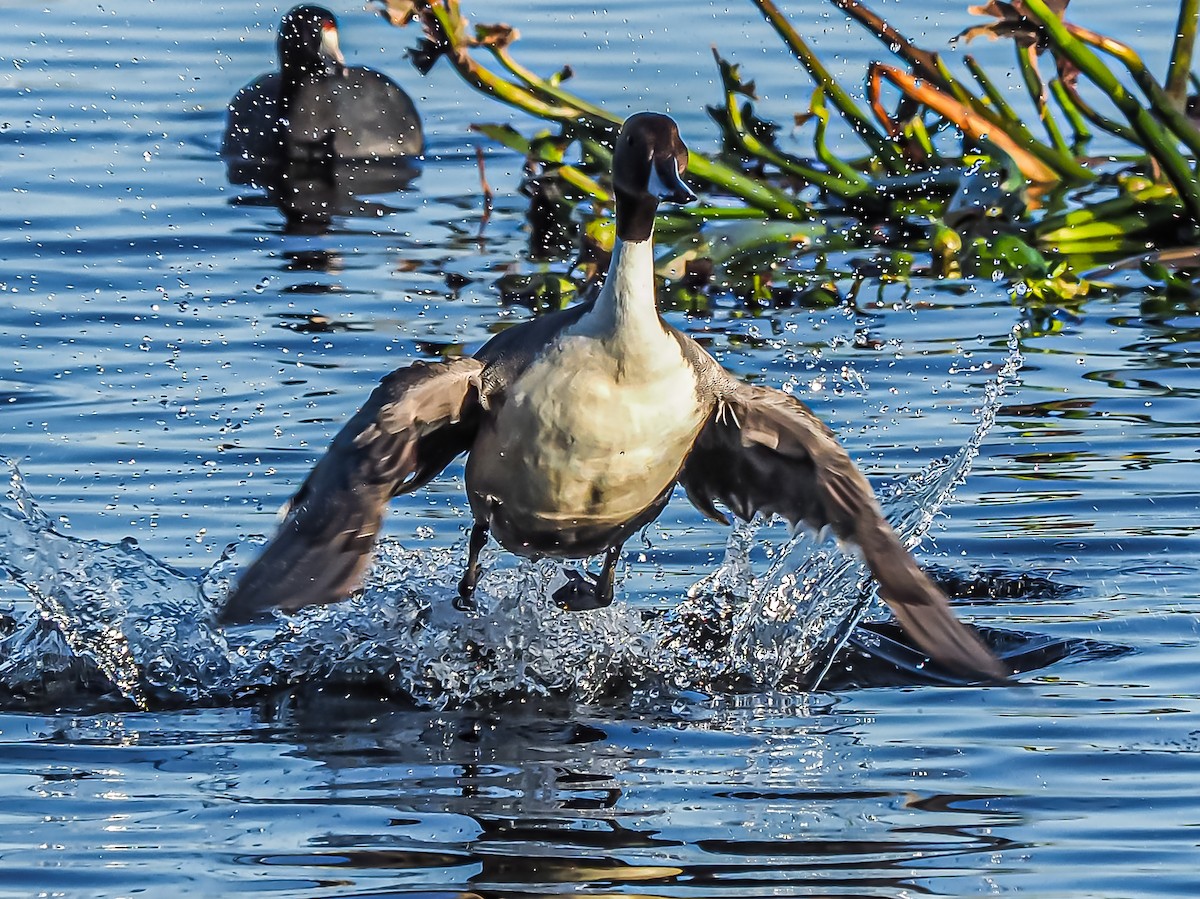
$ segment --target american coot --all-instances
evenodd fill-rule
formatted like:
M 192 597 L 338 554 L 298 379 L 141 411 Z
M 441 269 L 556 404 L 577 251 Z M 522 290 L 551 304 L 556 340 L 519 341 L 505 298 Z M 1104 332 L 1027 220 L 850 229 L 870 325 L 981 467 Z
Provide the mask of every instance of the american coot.
M 745 520 L 760 512 L 822 529 L 859 548 L 901 624 L 923 649 L 947 667 L 970 678 L 1000 681 L 1006 672 L 977 636 L 954 616 L 945 596 L 919 567 L 883 517 L 870 485 L 823 423 L 802 402 L 778 390 L 745 384 L 727 372 L 693 340 L 666 324 L 657 313 L 654 289 L 652 231 L 659 201 L 684 202 L 694 198 L 680 177 L 688 158 L 674 121 L 663 115 L 641 112 L 623 124 L 613 158 L 617 240 L 606 282 L 595 299 L 511 328 L 489 341 L 473 358 L 413 365 L 390 373 L 342 430 L 294 498 L 277 535 L 232 591 L 221 617 L 236 622 L 269 607 L 293 608 L 339 600 L 358 587 L 390 497 L 423 486 L 459 454 L 467 450 L 466 486 L 475 520 L 459 595 L 468 607 L 479 573 L 478 555 L 492 532 L 507 550 L 523 555 L 579 558 L 604 552 L 603 569 L 596 580 L 573 571 L 555 597 L 569 609 L 605 606 L 612 600 L 614 567 L 624 541 L 660 514 L 678 481 L 702 513 L 726 522 L 715 501 Z
M 424 145 L 421 123 L 411 98 L 390 78 L 370 68 L 345 65 L 339 46 L 336 20 L 333 13 L 319 6 L 303 5 L 291 9 L 281 21 L 277 42 L 280 70 L 263 75 L 241 89 L 231 102 L 221 152 L 229 164 L 231 181 L 247 184 L 261 167 L 296 162 L 336 162 L 363 163 L 400 160 L 422 154 Z

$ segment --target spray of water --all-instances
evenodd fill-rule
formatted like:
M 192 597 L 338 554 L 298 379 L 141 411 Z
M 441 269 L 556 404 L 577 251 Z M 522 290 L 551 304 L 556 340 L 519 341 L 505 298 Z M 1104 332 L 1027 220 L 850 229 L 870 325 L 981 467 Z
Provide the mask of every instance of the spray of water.
M 338 684 L 379 691 L 436 707 L 555 692 L 590 701 L 628 690 L 697 690 L 809 688 L 817 685 L 837 650 L 874 601 L 867 575 L 858 560 L 806 535 L 795 536 L 761 577 L 754 578 L 749 559 L 757 541 L 758 522 L 734 526 L 722 566 L 699 582 L 676 608 L 656 617 L 623 602 L 593 613 L 563 614 L 550 597 L 563 578 L 558 566 L 545 561 L 506 567 L 491 558 L 477 592 L 479 611 L 466 616 L 452 608 L 462 547 L 411 550 L 392 540 L 382 541 L 364 593 L 346 602 L 275 617 L 268 623 L 225 630 L 214 625 L 216 606 L 254 545 L 235 545 L 201 578 L 190 577 L 143 552 L 131 539 L 112 544 L 63 536 L 37 507 L 13 462 L 3 461 L 9 478 L 0 512 L 0 566 L 29 596 L 0 621 L 0 704 L 71 706 L 108 702 L 145 708 L 227 703 L 297 685 Z M 1006 361 L 983 396 L 978 427 L 958 453 L 886 492 L 884 506 L 905 542 L 915 546 L 966 475 L 1021 364 L 1014 331 Z

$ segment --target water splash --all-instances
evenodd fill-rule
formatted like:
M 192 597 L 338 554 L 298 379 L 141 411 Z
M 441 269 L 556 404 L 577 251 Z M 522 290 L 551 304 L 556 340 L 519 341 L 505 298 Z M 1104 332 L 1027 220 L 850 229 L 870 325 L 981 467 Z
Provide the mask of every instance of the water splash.
M 722 567 L 692 588 L 688 599 L 667 616 L 668 641 L 681 659 L 690 654 L 688 630 L 706 621 L 700 661 L 711 686 L 750 684 L 760 687 L 816 689 L 842 646 L 864 616 L 879 604 L 869 572 L 861 561 L 806 532 L 797 532 L 761 579 L 751 578 L 748 557 L 761 522 L 737 525 L 732 532 Z M 961 450 L 880 494 L 882 507 L 907 548 L 918 544 L 959 485 L 964 482 L 986 436 L 994 424 L 1004 392 L 1015 384 L 1022 364 L 1018 325 L 1009 333 L 1007 357 L 984 390 L 977 427 Z M 720 644 L 728 648 L 722 657 L 713 659 L 711 650 Z
M 143 552 L 131 538 L 115 544 L 75 539 L 58 533 L 28 493 L 14 463 L 0 459 L 9 473 L 4 505 L 0 505 L 0 541 L 4 547 L 0 566 L 28 592 L 33 602 L 13 624 L 11 632 L 0 643 L 0 684 L 5 692 L 20 696 L 69 694 L 72 685 L 87 692 L 122 698 L 142 709 L 151 706 L 150 684 L 163 686 L 155 700 L 178 702 L 201 699 L 209 684 L 229 673 L 223 634 L 212 626 L 212 615 L 195 580 Z
M 792 540 L 758 579 L 749 564 L 760 524 L 738 524 L 731 532 L 724 562 L 669 613 L 654 616 L 623 602 L 586 614 L 563 614 L 550 597 L 563 578 L 559 566 L 549 562 L 512 564 L 511 556 L 487 556 L 475 614 L 465 615 L 452 608 L 463 547 L 410 550 L 393 540 L 382 541 L 363 594 L 345 602 L 226 631 L 214 625 L 216 607 L 252 547 L 250 541 L 233 547 L 201 578 L 190 577 L 143 552 L 131 539 L 113 545 L 59 534 L 30 496 L 14 463 L 5 461 L 9 481 L 0 510 L 0 566 L 28 595 L 0 630 L 0 703 L 66 707 L 106 702 L 142 708 L 237 702 L 260 693 L 301 685 L 339 684 L 400 696 L 434 707 L 528 695 L 569 694 L 588 701 L 636 689 L 705 690 L 813 687 L 873 600 L 869 577 L 858 560 L 802 534 Z M 1014 330 L 1006 360 L 983 397 L 979 423 L 967 444 L 952 457 L 891 489 L 882 500 L 906 544 L 915 546 L 966 474 L 997 414 L 1001 394 L 1015 381 L 1021 363 Z
M 772 568 L 762 589 L 763 612 L 756 615 L 753 603 L 742 612 L 746 635 L 735 642 L 735 655 L 753 668 L 761 682 L 771 683 L 771 673 L 798 679 L 816 673 L 805 685 L 816 689 L 838 651 L 862 617 L 879 603 L 864 565 L 854 558 L 821 547 L 816 571 L 804 573 L 805 583 L 821 586 L 813 600 L 797 602 L 794 587 L 797 570 L 806 567 L 797 557 L 797 551 L 817 554 L 805 538 L 793 542 Z M 1008 354 L 994 379 L 987 384 L 979 411 L 979 420 L 969 440 L 958 452 L 888 490 L 880 498 L 885 513 L 908 549 L 917 546 L 957 488 L 964 483 L 983 442 L 995 422 L 1003 393 L 1016 382 L 1022 361 L 1018 343 L 1019 328 L 1011 330 L 1008 341 Z M 826 588 L 840 581 L 848 588 L 840 592 Z M 764 656 L 772 667 L 763 668 Z

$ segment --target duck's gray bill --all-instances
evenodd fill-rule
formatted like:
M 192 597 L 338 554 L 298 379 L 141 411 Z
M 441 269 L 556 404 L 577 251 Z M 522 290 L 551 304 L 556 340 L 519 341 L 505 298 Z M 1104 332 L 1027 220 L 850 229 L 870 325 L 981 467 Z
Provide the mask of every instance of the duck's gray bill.
M 680 175 L 677 162 L 674 156 L 670 156 L 655 160 L 652 166 L 649 188 L 650 192 L 661 200 L 681 204 L 695 201 L 696 197 L 683 181 Z

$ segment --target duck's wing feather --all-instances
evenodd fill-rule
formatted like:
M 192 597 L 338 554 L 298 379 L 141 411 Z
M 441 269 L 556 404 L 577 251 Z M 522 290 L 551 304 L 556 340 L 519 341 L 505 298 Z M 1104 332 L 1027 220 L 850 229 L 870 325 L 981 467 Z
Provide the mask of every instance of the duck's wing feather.
M 968 678 L 1000 682 L 1007 673 L 974 632 L 955 617 L 945 595 L 920 568 L 884 517 L 870 485 L 837 441 L 835 435 L 804 403 L 780 391 L 746 384 L 726 375 L 714 388 L 719 399 L 679 477 L 690 499 L 702 512 L 718 521 L 728 521 L 714 506 L 717 501 L 746 521 L 756 513 L 780 516 L 794 525 L 803 524 L 819 531 L 827 527 L 842 541 L 857 546 L 879 585 L 879 592 L 906 631 L 934 659 Z
M 340 600 L 356 589 L 373 549 L 382 518 L 390 499 L 426 484 L 472 444 L 479 420 L 479 378 L 483 363 L 471 358 L 417 364 L 391 372 L 343 428 L 287 507 L 285 520 L 260 557 L 247 569 L 229 596 L 221 614 L 222 622 L 238 622 L 270 608 L 292 609 Z

